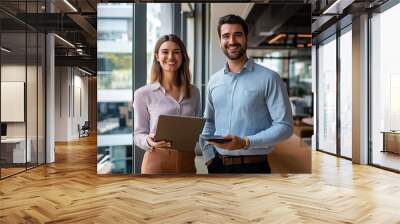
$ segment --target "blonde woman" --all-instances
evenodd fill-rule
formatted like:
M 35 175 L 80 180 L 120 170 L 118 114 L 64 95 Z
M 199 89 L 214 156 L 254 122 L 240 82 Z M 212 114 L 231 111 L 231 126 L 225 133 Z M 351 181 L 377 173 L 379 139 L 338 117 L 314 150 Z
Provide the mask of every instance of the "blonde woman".
M 194 149 L 190 152 L 182 152 L 172 148 L 169 142 L 162 141 L 156 142 L 154 138 L 159 115 L 163 114 L 170 115 L 197 116 L 201 116 L 201 108 L 199 90 L 194 86 L 190 84 L 189 58 L 185 47 L 182 41 L 175 35 L 170 34 L 161 37 L 157 42 L 154 51 L 154 56 L 151 71 L 151 83 L 136 90 L 134 96 L 134 144 L 145 150 L 141 171 L 142 174 L 184 173 L 196 173 L 194 160 L 195 156 Z

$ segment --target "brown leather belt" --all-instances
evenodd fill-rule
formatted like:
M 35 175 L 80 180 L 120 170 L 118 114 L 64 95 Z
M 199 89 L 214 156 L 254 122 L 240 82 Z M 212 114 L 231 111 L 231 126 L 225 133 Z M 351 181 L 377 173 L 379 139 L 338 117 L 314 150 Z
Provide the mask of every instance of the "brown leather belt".
M 266 162 L 267 160 L 267 155 L 255 155 L 237 156 L 225 156 L 218 154 L 218 156 L 222 161 L 223 165 L 237 165 L 255 163 Z

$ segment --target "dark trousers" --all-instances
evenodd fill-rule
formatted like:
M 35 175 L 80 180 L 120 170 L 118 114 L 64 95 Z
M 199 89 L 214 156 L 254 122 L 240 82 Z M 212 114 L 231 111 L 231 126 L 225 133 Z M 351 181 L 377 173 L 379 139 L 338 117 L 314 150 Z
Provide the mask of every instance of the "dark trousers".
M 224 165 L 221 159 L 216 155 L 211 164 L 208 165 L 208 171 L 210 174 L 217 173 L 238 173 L 236 174 L 244 173 L 251 174 L 264 173 L 268 174 L 272 172 L 271 171 L 267 158 L 265 161 L 257 163 L 253 163 L 229 165 Z

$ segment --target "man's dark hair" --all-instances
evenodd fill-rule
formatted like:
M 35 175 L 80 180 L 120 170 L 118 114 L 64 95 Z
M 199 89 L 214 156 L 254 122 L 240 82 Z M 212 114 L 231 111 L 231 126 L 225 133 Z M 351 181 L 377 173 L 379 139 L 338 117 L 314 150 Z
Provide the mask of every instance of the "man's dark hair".
M 218 28 L 219 39 L 221 36 L 221 26 L 224 24 L 240 24 L 242 27 L 246 37 L 248 36 L 248 28 L 247 24 L 244 19 L 243 19 L 239 16 L 231 14 L 221 17 L 220 18 L 218 22 Z

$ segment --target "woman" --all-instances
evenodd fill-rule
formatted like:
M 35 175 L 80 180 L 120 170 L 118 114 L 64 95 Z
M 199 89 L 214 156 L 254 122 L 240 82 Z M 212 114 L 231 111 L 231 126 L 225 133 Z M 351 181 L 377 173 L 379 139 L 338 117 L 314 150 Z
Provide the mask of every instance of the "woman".
M 142 174 L 183 173 L 196 173 L 194 161 L 195 156 L 194 151 L 190 152 L 184 152 L 171 149 L 170 143 L 163 141 L 155 142 L 154 137 L 159 115 L 163 114 L 170 115 L 197 116 L 201 116 L 201 111 L 199 90 L 194 86 L 190 84 L 189 58 L 185 47 L 183 43 L 177 36 L 170 34 L 161 37 L 157 42 L 154 51 L 154 56 L 151 71 L 151 83 L 135 91 L 133 107 L 134 107 L 134 144 L 146 150 L 142 164 Z

